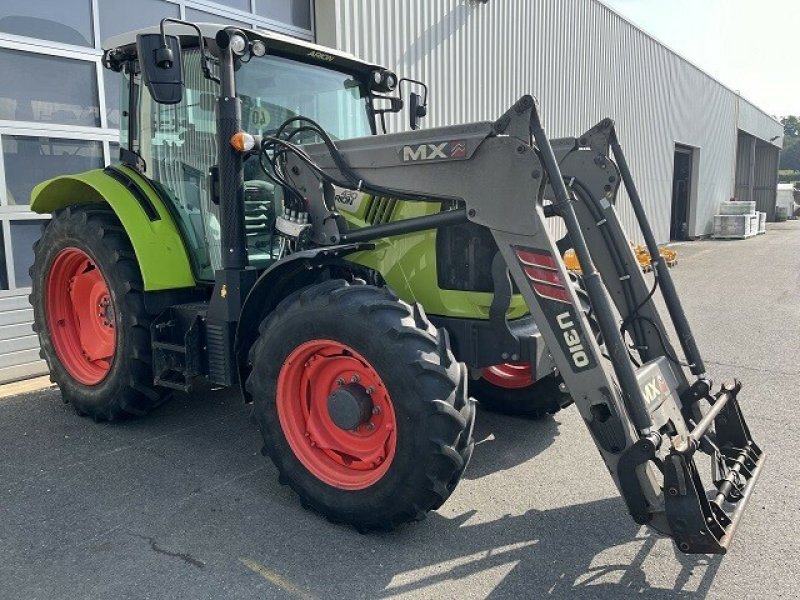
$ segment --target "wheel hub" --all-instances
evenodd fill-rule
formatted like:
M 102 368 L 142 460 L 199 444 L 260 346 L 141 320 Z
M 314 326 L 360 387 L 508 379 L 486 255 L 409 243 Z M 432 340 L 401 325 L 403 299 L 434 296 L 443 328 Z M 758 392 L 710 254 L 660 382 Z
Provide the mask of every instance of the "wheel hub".
M 65 369 L 75 380 L 84 385 L 96 385 L 105 378 L 111 368 L 117 343 L 116 320 L 114 305 L 107 282 L 94 260 L 83 250 L 71 246 L 59 251 L 49 268 L 45 283 L 45 310 L 51 339 L 58 358 Z
M 344 430 L 355 430 L 361 425 L 369 421 L 373 410 L 373 402 L 365 387 L 356 383 L 350 383 L 335 390 L 328 396 L 327 407 L 330 418 L 337 427 Z
M 289 354 L 279 372 L 277 386 L 277 411 L 280 424 L 289 446 L 303 465 L 320 480 L 336 488 L 355 490 L 369 487 L 381 479 L 390 467 L 395 453 L 397 422 L 391 398 L 381 377 L 370 362 L 349 346 L 334 340 L 318 339 L 302 343 Z

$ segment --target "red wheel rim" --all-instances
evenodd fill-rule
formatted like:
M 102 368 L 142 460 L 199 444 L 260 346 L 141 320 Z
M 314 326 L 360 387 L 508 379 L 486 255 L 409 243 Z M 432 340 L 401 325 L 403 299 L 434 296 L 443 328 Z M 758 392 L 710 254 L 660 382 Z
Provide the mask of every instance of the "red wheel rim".
M 392 401 L 380 376 L 366 359 L 347 345 L 332 340 L 320 339 L 303 343 L 290 353 L 280 370 L 277 387 L 277 411 L 282 430 L 294 454 L 313 475 L 327 484 L 340 489 L 355 490 L 367 488 L 381 479 L 388 470 L 394 458 L 396 446 L 396 419 Z M 348 384 L 362 385 L 372 402 L 372 410 L 368 420 L 352 430 L 341 429 L 333 421 L 328 411 L 328 397 L 335 389 Z
M 60 250 L 53 261 L 45 281 L 45 310 L 49 332 L 56 353 L 62 365 L 73 378 L 84 385 L 96 385 L 104 379 L 111 367 L 116 347 L 116 332 L 115 311 L 106 281 L 93 259 L 84 251 L 73 247 Z
M 499 387 L 509 389 L 521 389 L 532 385 L 535 381 L 533 374 L 531 365 L 528 363 L 504 363 L 483 369 L 482 374 L 483 379 Z

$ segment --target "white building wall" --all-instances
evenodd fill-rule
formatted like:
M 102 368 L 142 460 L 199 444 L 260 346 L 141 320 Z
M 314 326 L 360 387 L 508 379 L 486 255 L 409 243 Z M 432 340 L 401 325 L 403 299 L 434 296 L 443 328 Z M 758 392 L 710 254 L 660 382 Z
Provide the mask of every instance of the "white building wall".
M 489 0 L 486 4 L 464 0 L 316 0 L 316 41 L 350 52 L 426 82 L 431 88 L 429 115 L 423 127 L 495 119 L 520 96 L 529 92 L 539 99 L 550 137 L 577 136 L 607 116 L 614 118 L 659 243 L 668 241 L 671 205 L 674 147 L 676 143 L 696 147 L 696 200 L 688 222 L 691 236 L 708 235 L 717 204 L 733 196 L 738 125 L 764 141 L 783 134 L 780 124 L 596 0 Z M 629 231 L 634 232 L 633 217 L 625 197 L 617 204 Z M 394 129 L 403 125 L 395 119 Z

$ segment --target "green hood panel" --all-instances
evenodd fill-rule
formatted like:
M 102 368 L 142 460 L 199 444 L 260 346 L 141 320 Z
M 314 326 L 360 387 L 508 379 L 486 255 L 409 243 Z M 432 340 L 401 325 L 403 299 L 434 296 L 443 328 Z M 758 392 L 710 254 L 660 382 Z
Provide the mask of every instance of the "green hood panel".
M 89 171 L 80 174 L 58 177 L 40 183 L 33 189 L 31 197 L 31 210 L 40 214 L 51 213 L 70 205 L 104 202 L 110 205 L 120 220 L 132 243 L 142 274 L 145 290 L 150 291 L 194 287 L 195 283 L 190 261 L 180 233 L 168 209 L 143 176 L 125 166 L 119 168 L 136 183 L 158 213 L 158 219 L 151 221 L 142 206 L 126 187 L 101 169 Z
M 390 286 L 404 301 L 421 303 L 427 312 L 432 315 L 481 320 L 488 320 L 490 307 L 494 297 L 493 293 L 475 292 L 443 289 L 439 287 L 436 260 L 436 230 L 420 232 L 376 240 L 374 251 L 352 253 L 345 259 L 378 271 Z M 435 214 L 441 211 L 441 202 L 391 200 L 383 202 L 377 211 L 371 195 L 364 195 L 355 200 L 349 197 L 345 200 L 351 205 L 339 201 L 337 205 L 350 226 L 356 229 L 369 225 L 401 221 L 405 219 Z M 529 313 L 523 297 L 517 293 L 512 298 L 507 315 L 509 319 L 516 319 Z

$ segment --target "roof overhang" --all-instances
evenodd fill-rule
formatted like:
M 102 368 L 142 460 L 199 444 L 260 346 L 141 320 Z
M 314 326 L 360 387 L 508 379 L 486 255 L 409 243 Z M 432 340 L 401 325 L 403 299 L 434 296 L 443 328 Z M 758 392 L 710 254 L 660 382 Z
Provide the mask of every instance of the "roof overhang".
M 218 53 L 215 38 L 218 31 L 228 28 L 236 29 L 242 32 L 252 41 L 257 39 L 263 41 L 267 48 L 267 53 L 291 58 L 298 61 L 327 67 L 358 74 L 367 75 L 375 69 L 383 67 L 359 59 L 351 54 L 302 40 L 297 38 L 268 31 L 243 28 L 212 23 L 195 23 L 200 29 L 209 49 L 214 54 Z M 120 49 L 127 53 L 135 52 L 136 35 L 141 34 L 151 34 L 161 32 L 158 25 L 121 34 L 110 38 L 103 43 L 104 50 Z M 167 34 L 179 37 L 183 47 L 197 46 L 197 32 L 191 27 L 167 21 L 164 28 Z

